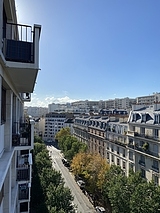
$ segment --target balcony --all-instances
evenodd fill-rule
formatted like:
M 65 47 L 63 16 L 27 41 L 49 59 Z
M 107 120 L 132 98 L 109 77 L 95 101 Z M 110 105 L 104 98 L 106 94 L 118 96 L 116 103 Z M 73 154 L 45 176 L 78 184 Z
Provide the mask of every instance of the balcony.
M 134 136 L 148 140 L 155 140 L 153 141 L 157 140 L 155 141 L 160 141 L 160 138 L 156 136 L 153 136 L 142 133 L 136 133 L 136 135 Z
M 17 181 L 25 181 L 30 180 L 30 170 L 28 166 L 25 167 L 25 166 L 21 168 L 17 168 Z
M 28 154 L 18 156 L 17 163 L 17 181 L 21 181 L 30 180 L 30 166 L 32 163 L 32 154 L 30 153 Z
M 121 146 L 126 147 L 127 145 L 127 143 L 123 141 L 121 141 L 117 139 L 118 140 L 114 139 L 106 139 L 109 140 L 109 141 Z
M 34 121 L 32 120 L 30 120 L 29 123 L 25 123 L 20 125 L 19 132 L 20 133 L 13 133 L 12 136 L 12 146 L 18 146 L 16 147 L 20 146 L 21 148 L 18 149 L 20 149 L 23 147 L 22 146 L 26 147 L 27 146 L 31 146 L 31 148 L 33 148 L 34 132 Z
M 19 200 L 28 200 L 29 198 L 29 188 L 28 183 L 24 183 L 26 184 L 20 184 L 18 190 L 18 196 Z
M 137 135 L 137 132 L 131 131 L 127 131 L 126 135 L 129 136 L 133 137 Z
M 32 93 L 33 91 L 37 75 L 39 68 L 39 40 L 40 36 L 41 26 L 38 25 L 34 25 L 33 31 L 31 26 L 16 24 L 11 23 L 7 23 L 5 28 L 4 29 L 3 48 L 4 64 L 6 71 L 12 80 L 15 85 L 16 88 L 19 93 Z
M 143 146 L 139 146 L 138 144 L 135 145 L 131 143 L 130 144 L 129 142 L 128 147 L 136 150 L 140 152 L 142 152 L 157 158 L 160 158 L 160 157 L 159 153 L 154 152 L 150 151 L 149 147 L 148 149 L 144 149 L 144 147 Z

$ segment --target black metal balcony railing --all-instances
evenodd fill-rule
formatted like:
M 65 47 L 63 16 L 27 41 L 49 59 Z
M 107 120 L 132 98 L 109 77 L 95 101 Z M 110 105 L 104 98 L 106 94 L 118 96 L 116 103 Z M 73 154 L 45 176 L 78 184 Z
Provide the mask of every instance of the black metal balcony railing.
M 154 135 L 150 136 L 152 135 L 148 135 L 143 133 L 138 133 L 136 132 L 135 136 L 138 137 L 148 139 L 159 141 L 160 141 L 160 138 L 158 136 Z
M 28 168 L 24 168 L 26 167 L 22 168 L 24 167 L 20 168 L 17 168 L 17 181 L 29 180 L 30 176 L 30 169 Z
M 126 142 L 114 139 L 106 139 L 109 140 L 111 142 L 112 142 L 121 146 L 126 147 L 127 145 L 127 143 Z
M 136 150 L 147 154 L 150 155 L 154 156 L 155 157 L 160 158 L 160 157 L 159 153 L 153 152 L 148 149 L 144 149 L 143 147 L 131 144 L 128 144 L 128 147 Z
M 29 199 L 29 191 L 28 184 L 20 184 L 19 186 L 19 190 L 18 194 L 19 196 L 18 195 L 19 200 Z
M 4 34 L 6 37 L 4 38 L 3 51 L 4 56 L 7 61 L 11 61 L 29 63 L 34 63 L 34 47 L 33 36 L 34 38 L 33 32 L 31 26 L 16 24 L 11 23 L 7 23 L 6 26 L 6 28 L 2 29 L 5 31 Z

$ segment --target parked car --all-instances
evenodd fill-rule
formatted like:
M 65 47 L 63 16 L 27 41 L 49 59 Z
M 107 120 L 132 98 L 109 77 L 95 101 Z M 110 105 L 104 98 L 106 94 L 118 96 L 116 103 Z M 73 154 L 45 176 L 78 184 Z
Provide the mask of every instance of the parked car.
M 62 158 L 62 161 L 65 166 L 69 168 L 70 166 L 69 162 L 64 158 Z
M 96 205 L 95 209 L 97 213 L 106 213 L 105 209 L 103 208 L 105 207 L 97 206 Z
M 82 180 L 78 180 L 77 183 L 80 188 L 83 189 L 85 188 L 85 182 Z

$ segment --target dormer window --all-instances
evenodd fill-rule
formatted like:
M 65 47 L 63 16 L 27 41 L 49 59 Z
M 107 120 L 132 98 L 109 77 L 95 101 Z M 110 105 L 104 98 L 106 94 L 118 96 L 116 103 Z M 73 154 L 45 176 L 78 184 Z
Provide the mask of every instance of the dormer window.
M 133 118 L 132 121 L 136 121 L 136 116 L 137 118 L 136 114 L 133 114 Z
M 146 114 L 142 114 L 142 119 L 141 120 L 142 122 L 146 122 Z
M 159 114 L 155 114 L 154 117 L 154 122 L 155 124 L 159 124 L 160 122 L 160 115 Z

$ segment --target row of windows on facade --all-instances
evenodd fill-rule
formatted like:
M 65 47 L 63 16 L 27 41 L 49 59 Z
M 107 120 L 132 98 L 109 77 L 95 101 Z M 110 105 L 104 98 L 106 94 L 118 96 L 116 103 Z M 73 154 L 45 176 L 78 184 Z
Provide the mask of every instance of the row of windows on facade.
M 152 159 L 152 166 L 151 164 L 152 168 L 158 169 L 157 170 L 158 172 L 159 168 L 159 162 L 156 160 Z M 139 164 L 143 164 L 141 165 L 145 166 L 145 156 L 144 155 L 140 155 L 139 160 Z M 120 165 L 120 160 L 121 159 L 117 158 L 116 157 L 117 156 L 111 155 L 111 162 L 115 163 L 115 158 L 116 158 L 117 162 L 117 165 Z M 133 153 L 129 155 L 129 160 L 133 160 Z M 123 161 L 123 168 L 126 168 L 126 163 L 127 162 Z M 110 155 L 107 151 L 107 159 L 110 160 Z

